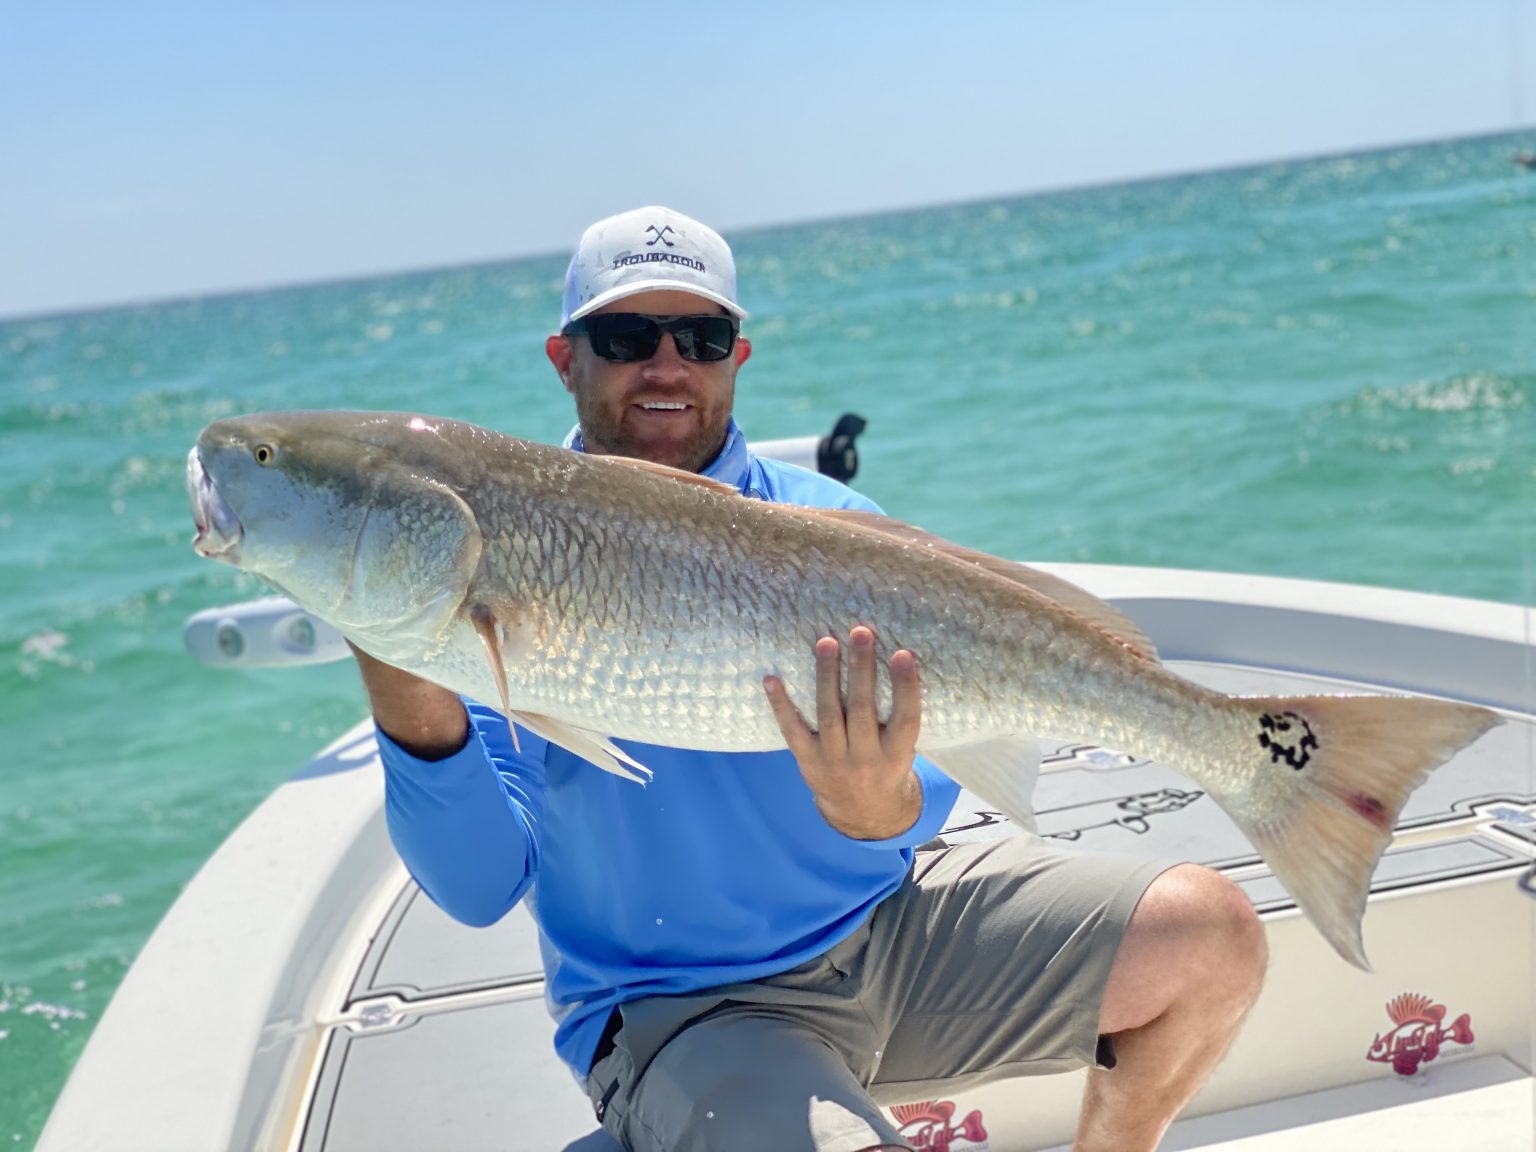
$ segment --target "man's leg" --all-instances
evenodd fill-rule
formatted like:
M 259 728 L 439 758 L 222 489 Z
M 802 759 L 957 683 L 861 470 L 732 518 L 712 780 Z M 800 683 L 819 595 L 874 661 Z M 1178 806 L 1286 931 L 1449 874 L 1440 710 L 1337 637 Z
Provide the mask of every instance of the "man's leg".
M 739 1006 L 687 1027 L 661 1049 L 637 1085 L 622 1126 L 625 1146 L 635 1152 L 866 1152 L 909 1149 L 831 1044 L 804 1023 L 773 1014 L 771 1010 Z
M 1264 930 L 1249 900 L 1236 886 L 1210 869 L 1184 864 L 1162 874 L 1145 892 L 1125 931 L 1108 980 L 1100 1013 L 1100 1033 L 1112 1036 L 1116 1058 L 1114 1069 L 1090 1068 L 1075 1143 L 1074 1152 L 1153 1150 L 1168 1126 L 1206 1080 L 1228 1048 L 1260 991 L 1268 957 Z

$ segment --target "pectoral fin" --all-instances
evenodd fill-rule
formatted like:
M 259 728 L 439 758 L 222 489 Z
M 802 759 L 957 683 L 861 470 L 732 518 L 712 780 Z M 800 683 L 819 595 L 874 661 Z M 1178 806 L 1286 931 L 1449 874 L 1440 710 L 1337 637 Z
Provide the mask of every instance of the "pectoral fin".
M 1040 767 L 1040 751 L 1038 741 L 1027 735 L 1016 735 L 989 741 L 934 749 L 920 746 L 918 751 L 957 783 L 970 790 L 1027 831 L 1037 831 L 1032 803 L 1032 797 Z
M 498 691 L 502 712 L 511 721 L 514 716 L 510 703 L 505 660 L 501 639 L 505 629 L 499 629 L 496 614 L 488 605 L 482 603 L 473 605 L 469 612 L 471 622 L 485 649 L 492 675 Z M 511 733 L 515 751 L 522 753 L 517 735 L 516 728 L 512 726 Z
M 515 646 L 518 620 L 515 608 L 500 612 L 483 602 L 470 607 L 469 618 L 484 647 L 500 700 L 501 710 L 511 723 L 514 748 L 521 752 L 516 730 L 519 725 L 606 771 L 641 784 L 647 783 L 652 776 L 651 770 L 631 757 L 604 735 L 575 727 L 544 714 L 515 710 L 511 707 L 506 665 L 509 648 Z

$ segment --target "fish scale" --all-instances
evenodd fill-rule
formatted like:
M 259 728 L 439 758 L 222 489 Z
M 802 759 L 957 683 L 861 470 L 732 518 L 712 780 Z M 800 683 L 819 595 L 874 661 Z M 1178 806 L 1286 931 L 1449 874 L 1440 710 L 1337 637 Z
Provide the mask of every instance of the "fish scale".
M 1501 719 L 1473 705 L 1405 697 L 1228 697 L 1166 670 L 1136 625 L 1109 606 L 1047 574 L 986 556 L 870 514 L 795 508 L 752 500 L 705 479 L 643 462 L 591 457 L 436 418 L 400 413 L 298 412 L 235 418 L 206 427 L 187 463 L 200 552 L 263 577 L 374 656 L 472 698 L 500 703 L 511 719 L 604 769 L 642 781 L 650 771 L 613 740 L 739 752 L 785 748 L 762 679 L 777 674 L 804 716 L 815 723 L 815 641 L 865 623 L 877 633 L 879 715 L 890 714 L 890 653 L 905 647 L 918 656 L 923 696 L 919 750 L 958 782 L 1028 827 L 1039 737 L 1092 743 L 1159 762 L 1191 777 L 1229 813 L 1303 910 L 1346 960 L 1365 966 L 1361 926 L 1370 879 L 1408 794 L 1437 766 Z

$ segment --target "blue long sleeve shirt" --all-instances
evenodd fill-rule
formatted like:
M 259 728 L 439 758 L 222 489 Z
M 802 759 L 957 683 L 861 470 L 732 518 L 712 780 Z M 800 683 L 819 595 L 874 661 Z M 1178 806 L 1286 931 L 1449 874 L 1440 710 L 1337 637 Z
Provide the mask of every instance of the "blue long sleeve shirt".
M 558 1055 L 583 1077 L 614 1005 L 655 994 L 681 994 L 772 975 L 815 957 L 845 938 L 905 878 L 915 846 L 937 836 L 959 793 L 957 786 L 921 757 L 916 764 L 924 806 L 912 829 L 889 841 L 849 839 L 824 822 L 790 752 L 713 753 L 617 741 L 655 775 L 645 787 L 612 775 L 519 727 L 517 752 L 506 720 L 496 709 L 466 699 L 473 732 L 463 750 L 441 761 L 420 761 L 380 732 L 389 834 L 410 872 L 430 898 L 456 919 L 475 925 L 493 924 L 526 897 L 538 927 Z M 758 500 L 879 511 L 871 502 L 836 481 L 794 466 L 753 456 L 733 421 L 723 450 L 705 473 Z M 567 446 L 582 449 L 575 432 Z

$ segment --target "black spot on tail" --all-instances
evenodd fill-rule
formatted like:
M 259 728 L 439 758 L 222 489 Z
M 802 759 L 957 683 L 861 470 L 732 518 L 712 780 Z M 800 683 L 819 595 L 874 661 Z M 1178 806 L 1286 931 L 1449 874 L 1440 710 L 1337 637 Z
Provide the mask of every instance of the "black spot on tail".
M 1319 749 L 1319 743 L 1305 719 L 1295 712 L 1287 711 L 1277 714 L 1265 714 L 1260 717 L 1260 731 L 1258 741 L 1261 747 L 1269 751 L 1274 763 L 1284 762 L 1299 772 L 1310 762 L 1312 754 Z

